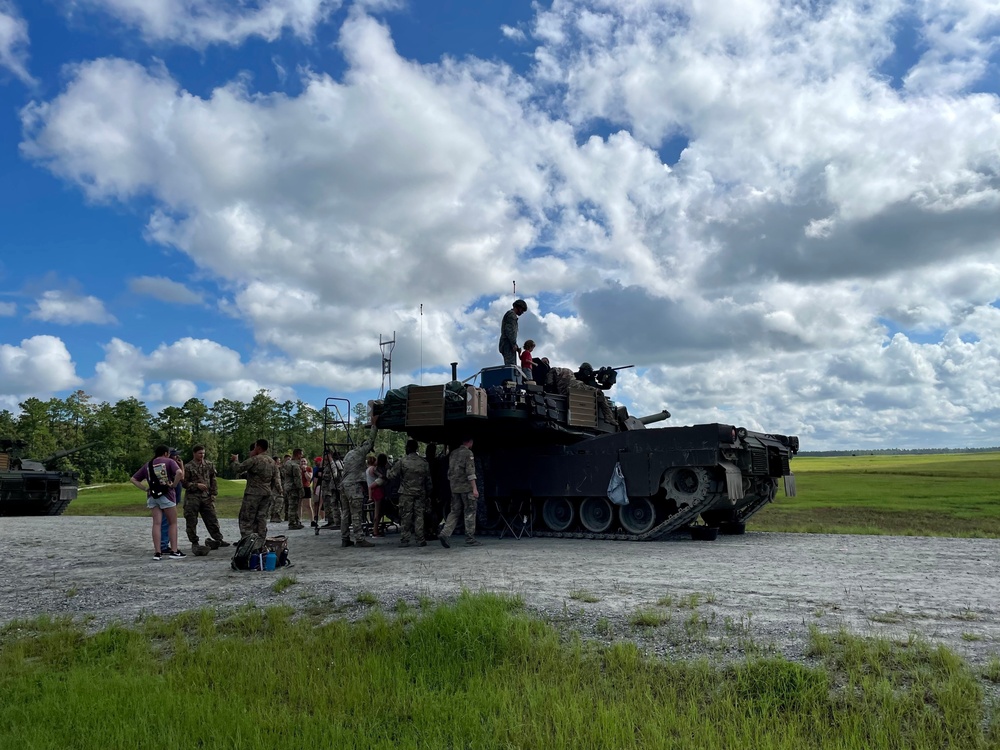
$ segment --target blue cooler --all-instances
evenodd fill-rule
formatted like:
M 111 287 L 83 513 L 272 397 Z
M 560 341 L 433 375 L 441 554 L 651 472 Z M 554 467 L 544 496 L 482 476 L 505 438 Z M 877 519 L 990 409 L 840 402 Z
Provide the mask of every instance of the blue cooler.
M 495 367 L 483 368 L 481 372 L 481 388 L 489 388 L 495 386 L 500 386 L 506 381 L 513 381 L 519 384 L 523 384 L 523 377 L 520 369 L 514 366 L 501 366 Z

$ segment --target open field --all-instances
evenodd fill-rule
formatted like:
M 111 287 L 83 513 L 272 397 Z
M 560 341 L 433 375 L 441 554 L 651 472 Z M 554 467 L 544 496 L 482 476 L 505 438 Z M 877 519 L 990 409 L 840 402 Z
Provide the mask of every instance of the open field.
M 72 502 L 66 512 L 67 515 L 91 516 L 148 516 L 150 512 L 146 505 L 145 495 L 130 483 L 99 485 L 92 489 L 82 488 L 77 499 Z M 219 494 L 216 503 L 217 512 L 220 518 L 237 518 L 245 486 L 245 480 L 230 480 L 218 479 Z
M 784 498 L 779 490 L 779 499 L 757 514 L 750 522 L 751 530 L 826 533 L 916 535 L 1000 538 L 1000 453 L 797 458 L 792 463 L 798 485 L 798 498 Z M 69 515 L 148 516 L 143 495 L 130 484 L 83 489 L 67 511 Z M 219 480 L 218 510 L 220 517 L 236 518 L 244 485 L 243 481 Z
M 749 528 L 757 530 L 817 533 L 846 533 L 1000 538 L 1000 454 L 996 453 L 797 458 L 791 463 L 796 476 L 798 496 L 790 499 L 783 496 L 753 517 Z
M 811 631 L 808 665 L 760 654 L 725 666 L 705 660 L 652 659 L 629 641 L 600 644 L 526 614 L 520 596 L 464 595 L 446 605 L 400 600 L 384 611 L 376 599 L 353 604 L 368 611 L 352 623 L 336 605 L 314 607 L 298 616 L 291 607 L 244 608 L 225 614 L 202 609 L 170 618 L 145 617 L 132 626 L 87 633 L 78 625 L 46 618 L 11 624 L 0 632 L 0 746 L 31 748 L 181 747 L 300 748 L 336 747 L 615 748 L 888 748 L 997 747 L 1000 731 L 982 686 L 1000 678 L 1000 661 L 984 678 L 947 649 L 918 641 L 903 643 Z

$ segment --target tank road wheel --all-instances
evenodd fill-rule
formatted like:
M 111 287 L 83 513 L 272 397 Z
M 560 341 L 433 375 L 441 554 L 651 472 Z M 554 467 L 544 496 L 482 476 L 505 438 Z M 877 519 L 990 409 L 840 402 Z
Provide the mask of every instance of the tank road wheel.
M 650 530 L 655 522 L 655 509 L 650 499 L 645 497 L 629 498 L 629 505 L 619 507 L 619 518 L 624 529 L 631 534 L 640 535 Z
M 542 507 L 542 517 L 544 522 L 552 532 L 565 532 L 571 525 L 575 517 L 573 505 L 568 498 L 561 497 L 550 497 L 545 500 Z
M 696 504 L 704 500 L 708 495 L 710 483 L 710 476 L 708 470 L 702 467 L 682 466 L 667 471 L 662 486 L 665 491 L 666 497 L 675 501 L 679 509 Z
M 595 533 L 604 533 L 610 526 L 613 519 L 613 510 L 610 501 L 604 497 L 588 497 L 582 501 L 580 508 L 580 519 L 583 526 L 589 531 Z

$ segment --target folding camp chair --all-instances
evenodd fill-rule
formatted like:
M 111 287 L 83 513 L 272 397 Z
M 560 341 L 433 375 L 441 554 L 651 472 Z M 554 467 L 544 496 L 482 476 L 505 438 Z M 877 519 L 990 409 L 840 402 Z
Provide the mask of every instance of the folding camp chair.
M 525 496 L 518 498 L 511 498 L 504 501 L 497 499 L 495 503 L 498 514 L 502 522 L 499 538 L 503 538 L 506 533 L 518 540 L 523 536 L 532 537 L 532 510 L 530 497 Z

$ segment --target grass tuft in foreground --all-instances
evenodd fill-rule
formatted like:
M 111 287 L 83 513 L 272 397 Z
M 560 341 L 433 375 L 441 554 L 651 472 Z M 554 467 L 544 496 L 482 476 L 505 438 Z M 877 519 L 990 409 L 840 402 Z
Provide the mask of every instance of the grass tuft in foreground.
M 999 737 L 984 734 L 983 688 L 962 661 L 945 649 L 916 642 L 901 644 L 812 631 L 813 651 L 823 666 L 812 668 L 775 658 L 753 659 L 720 668 L 706 661 L 682 662 L 651 660 L 630 642 L 605 646 L 562 639 L 553 627 L 526 614 L 520 601 L 493 594 L 463 595 L 454 605 L 406 609 L 402 618 L 375 609 L 359 622 L 333 621 L 317 627 L 309 618 L 295 618 L 291 609 L 245 607 L 223 616 L 204 610 L 168 619 L 146 617 L 133 628 L 114 627 L 88 636 L 78 624 L 48 618 L 12 624 L 0 631 L 0 747 L 50 748 L 167 747 L 313 748 L 416 747 L 537 748 L 623 747 L 732 748 L 987 748 Z

